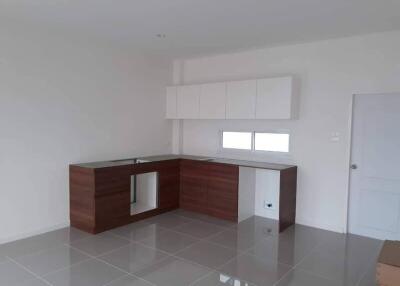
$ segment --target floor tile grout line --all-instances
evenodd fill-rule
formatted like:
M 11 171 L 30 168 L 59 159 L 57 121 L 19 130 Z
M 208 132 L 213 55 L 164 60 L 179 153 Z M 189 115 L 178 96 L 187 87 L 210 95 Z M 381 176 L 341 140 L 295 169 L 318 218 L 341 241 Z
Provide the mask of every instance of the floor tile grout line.
M 44 278 L 42 276 L 38 275 L 23 265 L 21 264 L 9 257 L 7 257 L 11 262 L 18 266 L 22 268 L 26 271 L 32 275 L 37 279 L 41 281 L 50 286 L 53 286 L 53 284 L 52 284 Z

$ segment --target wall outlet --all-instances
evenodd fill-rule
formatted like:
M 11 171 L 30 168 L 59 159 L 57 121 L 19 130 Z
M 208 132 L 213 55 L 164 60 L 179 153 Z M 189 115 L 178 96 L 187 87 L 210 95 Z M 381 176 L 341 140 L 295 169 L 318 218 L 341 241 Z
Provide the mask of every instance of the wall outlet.
M 264 201 L 264 208 L 267 209 L 275 209 L 274 204 L 273 206 L 272 202 L 266 201 Z

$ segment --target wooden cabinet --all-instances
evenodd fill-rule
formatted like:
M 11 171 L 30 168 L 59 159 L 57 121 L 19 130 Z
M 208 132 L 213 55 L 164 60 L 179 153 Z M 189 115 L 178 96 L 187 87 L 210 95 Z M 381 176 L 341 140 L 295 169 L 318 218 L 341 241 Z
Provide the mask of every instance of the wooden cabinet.
M 178 86 L 177 91 L 177 117 L 179 118 L 194 119 L 199 118 L 199 102 L 200 98 L 201 86 L 199 85 L 189 85 L 187 86 Z
M 256 99 L 257 91 L 256 80 L 247 80 L 245 81 L 235 81 L 227 83 L 226 111 L 226 119 L 255 119 L 256 103 Z
M 187 210 L 198 212 L 219 218 L 233 221 L 237 221 L 238 211 L 238 181 L 239 175 L 237 166 L 207 162 L 183 160 L 181 164 L 181 178 L 180 201 L 180 207 Z
M 176 119 L 177 117 L 177 88 L 176 86 L 166 87 L 166 118 L 169 119 Z
M 257 93 L 256 116 L 257 119 L 290 119 L 292 116 L 292 105 L 293 81 L 291 77 L 282 77 L 278 78 L 274 78 L 262 79 L 257 80 Z
M 200 103 L 199 110 L 199 118 L 204 119 L 225 119 L 226 99 L 226 83 L 222 82 L 223 83 L 217 83 L 203 84 L 201 87 Z

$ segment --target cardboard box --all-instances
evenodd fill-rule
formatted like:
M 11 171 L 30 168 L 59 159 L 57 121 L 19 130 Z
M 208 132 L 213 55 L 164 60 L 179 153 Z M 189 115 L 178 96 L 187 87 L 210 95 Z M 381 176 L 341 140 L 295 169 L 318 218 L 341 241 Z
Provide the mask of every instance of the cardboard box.
M 376 274 L 377 284 L 380 286 L 400 286 L 400 241 L 385 241 L 383 245 L 382 249 L 377 262 L 377 269 Z

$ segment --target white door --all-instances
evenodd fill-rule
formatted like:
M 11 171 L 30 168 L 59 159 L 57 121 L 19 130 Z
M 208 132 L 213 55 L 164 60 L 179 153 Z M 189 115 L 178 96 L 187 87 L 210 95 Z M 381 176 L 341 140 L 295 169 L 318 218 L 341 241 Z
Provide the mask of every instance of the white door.
M 383 239 L 400 239 L 400 120 L 400 95 L 355 95 L 353 114 L 351 177 L 349 203 L 349 232 L 356 234 Z

